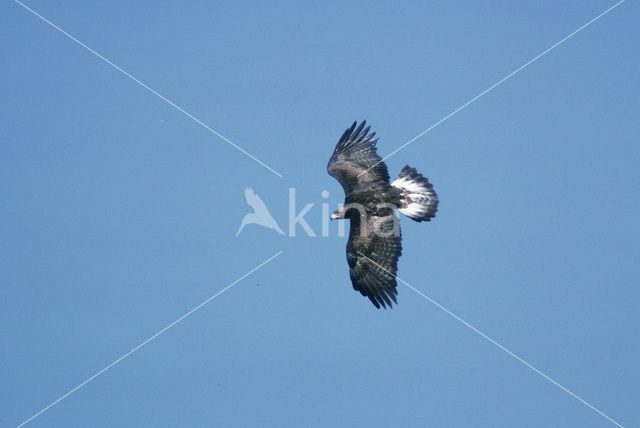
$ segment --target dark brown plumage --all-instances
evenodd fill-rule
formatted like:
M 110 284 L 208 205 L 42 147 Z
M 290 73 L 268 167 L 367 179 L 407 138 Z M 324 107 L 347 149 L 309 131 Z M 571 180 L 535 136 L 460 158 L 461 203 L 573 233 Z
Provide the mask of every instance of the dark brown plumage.
M 402 253 L 401 234 L 397 210 L 417 221 L 430 221 L 436 214 L 438 203 L 438 198 L 429 181 L 414 169 L 406 166 L 395 181 L 390 183 L 387 167 L 376 151 L 376 142 L 375 133 L 369 134 L 370 127 L 365 128 L 366 120 L 358 126 L 356 122 L 346 130 L 338 142 L 328 165 L 328 173 L 339 181 L 345 192 L 345 206 L 333 213 L 332 218 L 350 219 L 350 232 L 346 250 L 351 280 L 354 289 L 370 299 L 377 308 L 390 306 L 397 302 L 396 277 L 398 259 Z

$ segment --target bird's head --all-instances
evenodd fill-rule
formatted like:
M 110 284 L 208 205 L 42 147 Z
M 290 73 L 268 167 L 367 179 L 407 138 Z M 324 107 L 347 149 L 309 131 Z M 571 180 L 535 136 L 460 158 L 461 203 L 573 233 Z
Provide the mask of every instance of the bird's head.
M 345 217 L 345 211 L 344 207 L 340 207 L 338 210 L 334 211 L 331 215 L 331 219 L 344 219 Z

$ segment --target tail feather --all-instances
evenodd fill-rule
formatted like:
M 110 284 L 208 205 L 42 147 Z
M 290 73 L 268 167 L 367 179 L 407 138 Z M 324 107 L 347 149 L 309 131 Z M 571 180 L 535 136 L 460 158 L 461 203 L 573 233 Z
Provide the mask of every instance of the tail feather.
M 432 185 L 426 177 L 407 165 L 402 170 L 399 175 L 390 185 L 401 190 L 400 202 L 398 209 L 401 213 L 418 222 L 425 221 L 429 221 L 434 218 L 438 209 L 438 197 Z

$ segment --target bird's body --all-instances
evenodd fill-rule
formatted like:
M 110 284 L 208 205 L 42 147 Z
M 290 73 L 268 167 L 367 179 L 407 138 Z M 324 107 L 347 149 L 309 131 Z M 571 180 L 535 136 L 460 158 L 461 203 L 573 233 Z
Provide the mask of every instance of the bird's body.
M 392 306 L 392 301 L 396 304 L 396 281 L 397 263 L 402 251 L 400 226 L 396 210 L 417 221 L 430 221 L 437 212 L 438 198 L 432 186 L 427 179 L 412 168 L 405 166 L 397 178 L 391 183 L 386 165 L 376 153 L 374 133 L 368 134 L 370 127 L 364 128 L 366 122 L 362 122 L 357 128 L 355 123 L 346 130 L 340 139 L 328 164 L 328 173 L 339 181 L 345 192 L 345 204 L 333 214 L 331 218 L 350 219 L 350 232 L 346 250 L 351 279 L 354 289 L 370 299 L 377 308 Z

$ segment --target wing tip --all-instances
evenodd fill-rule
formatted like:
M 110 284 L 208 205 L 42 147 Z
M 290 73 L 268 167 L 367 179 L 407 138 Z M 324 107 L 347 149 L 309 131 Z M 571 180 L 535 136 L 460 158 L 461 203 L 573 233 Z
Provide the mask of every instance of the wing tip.
M 374 144 L 379 140 L 375 137 L 376 133 L 374 132 L 370 133 L 371 126 L 364 127 L 368 121 L 364 120 L 358 125 L 358 121 L 356 119 L 350 127 L 346 129 L 340 138 L 336 146 L 335 152 L 340 152 L 357 144 Z
M 359 290 L 362 294 L 369 298 L 369 299 L 377 309 L 393 309 L 393 304 L 397 305 L 397 293 L 396 284 L 394 283 L 393 287 L 379 290 Z

